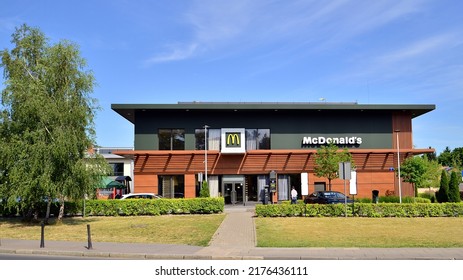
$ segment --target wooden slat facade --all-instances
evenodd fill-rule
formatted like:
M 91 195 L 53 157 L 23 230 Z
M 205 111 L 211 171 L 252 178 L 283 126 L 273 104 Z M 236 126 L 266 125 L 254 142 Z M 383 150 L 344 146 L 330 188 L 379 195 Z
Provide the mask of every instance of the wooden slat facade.
M 309 182 L 327 182 L 326 178 L 317 178 L 313 173 L 315 164 L 314 157 L 316 150 L 256 150 L 241 154 L 222 154 L 218 151 L 208 151 L 207 156 L 208 175 L 251 175 L 268 174 L 273 170 L 280 174 L 296 174 L 304 172 L 309 172 Z M 120 155 L 132 155 L 134 159 L 135 188 L 137 192 L 146 191 L 151 191 L 158 186 L 157 175 L 187 175 L 189 180 L 185 180 L 185 192 L 189 195 L 194 197 L 195 182 L 194 175 L 205 170 L 205 151 L 120 151 Z M 353 149 L 349 151 L 352 155 L 357 170 L 359 195 L 367 197 L 371 195 L 371 189 L 378 189 L 383 195 L 387 191 L 398 192 L 398 184 L 395 174 L 391 169 L 397 169 L 397 151 L 393 149 L 385 149 L 369 150 Z M 433 152 L 433 149 L 400 149 L 401 162 L 407 157 L 414 155 Z M 413 195 L 413 189 L 407 184 L 403 183 L 402 190 L 403 195 Z M 333 189 L 339 190 L 343 185 L 343 180 L 333 180 Z

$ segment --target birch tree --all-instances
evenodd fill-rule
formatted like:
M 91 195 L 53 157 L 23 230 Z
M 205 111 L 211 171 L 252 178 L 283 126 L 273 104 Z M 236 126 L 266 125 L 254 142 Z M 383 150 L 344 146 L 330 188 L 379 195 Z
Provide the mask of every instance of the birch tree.
M 4 70 L 4 88 L 1 93 L 0 146 L 0 177 L 0 190 L 10 204 L 19 201 L 25 218 L 37 218 L 38 208 L 44 201 L 48 201 L 48 215 L 51 199 L 58 199 L 60 206 L 59 221 L 64 213 L 64 200 L 78 199 L 91 192 L 95 186 L 107 172 L 108 168 L 104 160 L 97 155 L 89 156 L 88 151 L 95 143 L 94 117 L 98 108 L 96 99 L 91 97 L 95 80 L 92 73 L 86 69 L 86 63 L 75 44 L 67 41 L 61 41 L 52 45 L 42 32 L 37 28 L 21 25 L 12 36 L 13 49 L 1 51 L 1 66 Z

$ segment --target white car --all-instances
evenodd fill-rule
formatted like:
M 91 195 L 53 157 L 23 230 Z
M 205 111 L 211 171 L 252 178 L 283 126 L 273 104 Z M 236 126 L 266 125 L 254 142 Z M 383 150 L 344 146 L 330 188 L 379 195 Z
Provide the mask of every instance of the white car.
M 121 195 L 123 196 L 119 199 L 158 199 L 162 197 L 153 193 L 128 193 L 130 194 Z

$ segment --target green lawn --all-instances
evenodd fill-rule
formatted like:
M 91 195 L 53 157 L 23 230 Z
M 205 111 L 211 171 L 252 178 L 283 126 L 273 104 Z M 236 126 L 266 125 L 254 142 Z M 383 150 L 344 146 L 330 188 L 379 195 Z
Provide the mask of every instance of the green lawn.
M 259 247 L 463 247 L 463 218 L 309 218 L 295 217 L 293 218 L 256 218 L 257 239 Z
M 110 217 L 65 218 L 62 224 L 53 224 L 45 227 L 45 240 L 62 240 L 87 241 L 87 224 L 90 224 L 92 237 L 92 241 L 97 242 L 124 242 L 174 244 L 181 244 L 201 246 L 207 246 L 213 235 L 223 220 L 226 215 L 220 214 L 215 215 L 196 215 L 162 216 Z M 18 219 L 4 219 L 0 218 L 0 238 L 9 239 L 19 239 L 40 240 L 41 228 L 40 224 L 24 224 Z
M 309 218 L 296 217 L 292 218 L 255 218 L 258 246 L 263 247 L 463 247 L 463 218 Z M 45 240 L 72 240 L 85 242 L 87 238 L 87 224 L 91 225 L 92 241 L 97 242 L 138 242 L 206 246 L 224 218 L 225 214 L 215 215 L 144 216 L 130 217 L 107 217 L 65 218 L 62 224 L 57 225 L 53 224 L 45 227 Z M 0 238 L 40 240 L 40 224 L 24 224 L 18 219 L 0 219 Z

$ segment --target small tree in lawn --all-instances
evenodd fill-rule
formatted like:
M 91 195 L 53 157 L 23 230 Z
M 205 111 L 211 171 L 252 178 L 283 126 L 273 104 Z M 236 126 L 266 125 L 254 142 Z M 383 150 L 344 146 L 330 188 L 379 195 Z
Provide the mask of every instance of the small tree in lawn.
M 330 143 L 329 145 L 325 145 L 318 149 L 315 155 L 315 164 L 314 171 L 316 176 L 321 177 L 327 178 L 329 183 L 329 190 L 332 191 L 332 180 L 338 178 L 339 164 L 341 162 L 352 162 L 352 157 L 346 148 L 340 152 L 339 149 L 335 144 Z
M 426 159 L 418 156 L 407 158 L 404 162 L 401 167 L 401 176 L 404 182 L 412 183 L 414 187 L 415 196 L 417 196 L 417 191 L 418 187 L 421 187 L 424 180 L 424 176 L 426 172 Z
M 439 190 L 436 194 L 436 198 L 439 203 L 448 202 L 449 200 L 448 191 L 449 193 L 449 180 L 447 174 L 448 173 L 444 170 L 442 170 L 441 175 L 440 186 Z
M 459 174 L 457 172 L 453 171 L 451 174 L 449 185 L 449 189 L 448 194 L 449 202 L 460 202 L 461 200 L 460 198 L 459 185 L 461 181 Z
M 208 185 L 208 182 L 207 181 L 203 181 L 200 191 L 200 197 L 205 198 L 206 198 L 210 197 L 210 193 Z

